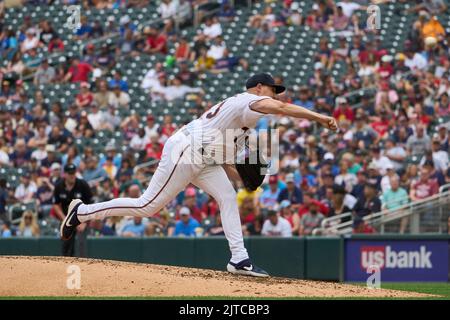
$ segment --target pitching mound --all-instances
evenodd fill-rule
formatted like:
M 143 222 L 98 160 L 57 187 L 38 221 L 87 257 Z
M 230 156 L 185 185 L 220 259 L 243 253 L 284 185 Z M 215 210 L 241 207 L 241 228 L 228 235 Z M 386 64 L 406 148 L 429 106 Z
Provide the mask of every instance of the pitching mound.
M 424 294 L 387 290 L 373 290 L 362 287 L 344 284 L 277 278 L 262 279 L 239 276 L 234 276 L 225 272 L 177 267 L 122 262 L 90 259 L 51 257 L 25 257 L 1 256 L 0 261 L 0 297 L 13 296 L 102 297 L 114 296 L 129 297 L 145 296 L 150 297 L 194 296 L 205 297 L 211 296 L 236 297 L 400 297 L 424 297 Z M 67 280 L 70 275 L 67 268 L 71 265 L 79 266 L 81 273 L 81 289 L 67 289 Z

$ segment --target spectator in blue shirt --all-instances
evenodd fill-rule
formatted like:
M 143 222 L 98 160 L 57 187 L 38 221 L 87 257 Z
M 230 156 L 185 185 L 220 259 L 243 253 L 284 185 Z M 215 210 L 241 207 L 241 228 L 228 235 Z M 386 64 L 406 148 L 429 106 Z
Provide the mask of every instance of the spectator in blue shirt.
M 82 40 L 86 39 L 92 35 L 93 30 L 92 26 L 88 23 L 87 19 L 84 15 L 80 20 L 81 25 L 79 29 L 76 30 L 75 35 L 76 35 L 78 39 Z
M 127 237 L 140 237 L 144 236 L 146 225 L 142 223 L 142 217 L 134 217 L 133 221 L 129 222 L 131 223 L 126 224 L 122 230 L 122 236 Z
M 299 90 L 299 95 L 298 99 L 294 100 L 293 103 L 300 106 L 304 107 L 310 110 L 314 108 L 314 102 L 310 99 L 309 88 L 306 86 L 301 86 Z
M 279 192 L 278 201 L 280 203 L 284 200 L 289 200 L 291 204 L 294 209 L 297 209 L 299 205 L 303 202 L 303 198 L 302 191 L 295 185 L 294 180 L 294 175 L 293 173 L 289 173 L 288 175 L 287 173 L 285 180 L 287 187 Z
M 2 226 L 2 228 L 0 230 L 0 236 L 4 238 L 9 238 L 13 236 L 12 232 L 10 228 L 10 222 L 6 221 Z
M 186 207 L 182 207 L 180 210 L 180 220 L 176 223 L 175 227 L 174 236 L 196 236 L 196 231 L 195 233 L 196 228 L 200 227 L 200 223 L 196 220 L 190 216 L 190 209 Z
M 116 71 L 114 74 L 113 79 L 110 80 L 108 84 L 110 88 L 115 88 L 113 87 L 119 86 L 121 90 L 127 92 L 128 90 L 128 84 L 126 81 L 122 79 L 122 76 L 120 72 L 116 70 Z
M 274 207 L 277 203 L 278 197 L 280 193 L 280 189 L 278 186 L 278 177 L 275 175 L 273 175 L 269 177 L 269 188 L 262 193 L 260 197 L 260 204 L 262 208 L 266 208 L 270 209 Z

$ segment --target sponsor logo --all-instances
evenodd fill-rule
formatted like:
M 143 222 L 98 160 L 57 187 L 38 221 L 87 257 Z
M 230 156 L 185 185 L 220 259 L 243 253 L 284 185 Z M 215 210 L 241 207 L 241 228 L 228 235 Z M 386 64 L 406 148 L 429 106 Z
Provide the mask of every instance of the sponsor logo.
M 380 267 L 380 269 L 432 269 L 433 267 L 431 260 L 432 251 L 427 250 L 425 245 L 420 246 L 419 249 L 406 251 L 407 250 L 395 250 L 389 245 L 384 246 L 363 246 L 360 250 L 360 258 L 361 268 L 365 270 L 371 266 L 376 265 Z

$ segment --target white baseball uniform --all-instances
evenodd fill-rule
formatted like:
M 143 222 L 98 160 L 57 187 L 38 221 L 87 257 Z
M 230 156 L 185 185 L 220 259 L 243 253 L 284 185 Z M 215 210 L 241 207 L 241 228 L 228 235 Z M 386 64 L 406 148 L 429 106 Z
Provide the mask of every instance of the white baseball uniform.
M 249 257 L 246 248 L 245 250 L 235 191 L 222 166 L 214 162 L 203 161 L 206 148 L 209 152 L 212 147 L 218 147 L 213 150 L 234 149 L 234 145 L 239 135 L 243 135 L 247 128 L 254 128 L 257 122 L 264 114 L 251 110 L 250 105 L 257 101 L 272 98 L 265 96 L 259 96 L 245 92 L 229 98 L 213 107 L 199 118 L 186 125 L 169 138 L 164 147 L 158 167 L 151 180 L 147 189 L 140 198 L 120 198 L 105 202 L 87 205 L 81 204 L 77 212 L 78 219 L 82 222 L 114 216 L 135 216 L 148 217 L 158 212 L 190 183 L 200 188 L 212 196 L 217 202 L 219 206 L 225 235 L 228 241 L 232 256 L 231 261 L 237 263 Z M 234 139 L 224 139 L 225 135 L 230 135 L 230 130 L 234 136 Z

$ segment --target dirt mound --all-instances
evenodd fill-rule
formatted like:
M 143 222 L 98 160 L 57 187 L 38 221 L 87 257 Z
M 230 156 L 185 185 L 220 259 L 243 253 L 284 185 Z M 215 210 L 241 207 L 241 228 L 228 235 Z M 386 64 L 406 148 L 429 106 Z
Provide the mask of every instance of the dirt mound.
M 409 292 L 386 290 L 376 290 L 344 284 L 278 278 L 260 279 L 241 276 L 235 276 L 225 272 L 199 269 L 133 263 L 103 260 L 54 257 L 25 257 L 1 256 L 0 261 L 0 297 L 11 296 L 29 296 L 88 297 L 126 296 L 169 297 L 177 296 L 270 297 L 419 297 L 427 295 Z M 67 289 L 67 283 L 76 284 L 71 277 L 74 269 L 67 268 L 72 265 L 78 266 L 80 271 L 80 289 Z

